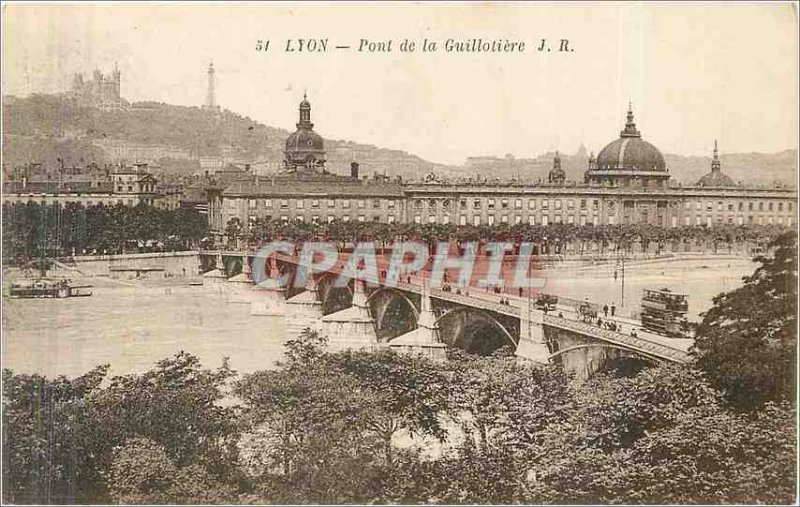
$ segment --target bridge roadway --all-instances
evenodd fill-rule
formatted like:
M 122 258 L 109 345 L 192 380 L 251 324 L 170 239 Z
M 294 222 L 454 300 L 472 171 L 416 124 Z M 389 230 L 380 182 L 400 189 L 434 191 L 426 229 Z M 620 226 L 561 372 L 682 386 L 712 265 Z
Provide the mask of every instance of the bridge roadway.
M 669 362 L 684 363 L 690 361 L 688 350 L 694 340 L 670 338 L 655 334 L 638 327 L 635 336 L 605 329 L 591 323 L 584 322 L 578 318 L 577 314 L 562 307 L 567 313 L 559 312 L 560 316 L 545 313 L 542 320 L 545 325 L 580 334 L 596 341 L 605 342 L 615 346 L 634 351 L 646 356 Z M 433 298 L 521 319 L 529 304 L 527 297 L 521 297 L 505 294 L 498 294 L 476 287 L 459 288 L 460 293 L 430 287 L 427 292 Z M 424 277 L 410 275 L 412 283 L 399 280 L 394 286 L 397 290 L 422 294 Z M 277 252 L 274 258 L 283 262 L 299 265 L 299 258 Z M 626 324 L 629 328 L 634 329 L 635 321 L 619 317 L 608 317 L 603 320 Z M 203 252 L 208 255 L 245 256 L 243 252 Z M 339 262 L 332 269 L 319 271 L 339 275 L 341 271 Z M 501 297 L 507 299 L 510 304 L 500 304 Z M 408 274 L 400 278 L 409 279 Z M 540 311 L 532 308 L 531 312 Z M 254 254 L 247 253 L 251 258 Z

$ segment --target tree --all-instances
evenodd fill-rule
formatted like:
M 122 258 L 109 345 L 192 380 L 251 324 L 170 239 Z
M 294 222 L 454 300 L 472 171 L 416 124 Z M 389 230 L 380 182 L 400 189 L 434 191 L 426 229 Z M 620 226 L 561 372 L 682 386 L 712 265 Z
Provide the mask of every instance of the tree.
M 221 403 L 227 395 L 226 385 L 235 375 L 226 362 L 216 370 L 202 369 L 198 357 L 182 352 L 173 357 L 159 361 L 156 367 L 144 373 L 113 377 L 108 387 L 95 393 L 90 400 L 90 415 L 96 422 L 88 447 L 105 468 L 110 467 L 114 459 L 113 449 L 135 438 L 146 438 L 164 450 L 168 459 L 177 467 L 199 466 L 215 480 L 234 484 L 238 479 L 238 450 L 236 446 L 239 436 L 236 406 Z
M 56 503 L 67 504 L 97 501 L 97 484 L 101 482 L 102 469 L 94 458 L 87 443 L 91 437 L 91 429 L 97 422 L 88 414 L 87 399 L 97 390 L 107 371 L 108 366 L 101 366 L 74 380 L 61 377 L 51 380 L 39 375 L 15 375 L 9 370 L 3 370 L 3 501 L 10 503 Z
M 775 251 L 772 257 L 758 256 L 755 260 L 761 264 L 750 277 L 745 277 L 743 286 L 733 291 L 715 296 L 713 307 L 705 314 L 697 330 L 693 354 L 699 368 L 706 372 L 711 383 L 725 393 L 728 400 L 741 409 L 751 409 L 769 401 L 793 399 L 796 376 L 795 364 L 797 323 L 797 266 L 796 240 L 793 233 L 785 233 L 767 246 Z

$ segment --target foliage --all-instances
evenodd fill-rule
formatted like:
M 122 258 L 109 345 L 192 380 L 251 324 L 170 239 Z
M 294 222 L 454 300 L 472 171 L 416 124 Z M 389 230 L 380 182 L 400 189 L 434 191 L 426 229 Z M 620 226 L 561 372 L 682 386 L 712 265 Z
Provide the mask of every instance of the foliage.
M 89 414 L 87 398 L 98 389 L 108 367 L 101 366 L 80 377 L 70 380 L 62 376 L 52 380 L 39 375 L 14 374 L 9 370 L 3 370 L 3 464 L 2 468 L 3 501 L 9 503 L 75 503 L 86 502 L 92 499 L 103 470 L 96 466 L 87 444 L 91 429 L 97 423 Z
M 704 316 L 697 330 L 694 353 L 698 366 L 706 372 L 711 383 L 726 394 L 729 401 L 737 407 L 747 409 L 758 406 L 765 402 L 794 399 L 796 377 L 797 291 L 797 264 L 796 239 L 794 233 L 785 233 L 768 246 L 775 251 L 772 257 L 759 256 L 755 260 L 761 264 L 751 276 L 745 277 L 743 286 L 733 291 L 721 294 L 714 298 L 714 305 Z
M 205 468 L 196 464 L 179 467 L 169 458 L 164 447 L 147 438 L 137 437 L 128 440 L 121 446 L 114 449 L 108 480 L 111 498 L 117 503 L 126 504 L 163 504 L 174 503 L 205 504 L 228 503 L 236 499 L 234 488 L 211 477 Z
M 15 262 L 22 265 L 26 260 L 44 255 L 57 257 L 93 252 L 121 253 L 126 250 L 136 252 L 147 242 L 162 242 L 162 248 L 186 249 L 196 244 L 207 235 L 207 218 L 194 209 L 184 208 L 165 210 L 143 204 L 133 207 L 118 204 L 114 206 L 97 205 L 86 207 L 77 203 L 43 205 L 32 201 L 27 203 L 3 203 L 3 262 Z

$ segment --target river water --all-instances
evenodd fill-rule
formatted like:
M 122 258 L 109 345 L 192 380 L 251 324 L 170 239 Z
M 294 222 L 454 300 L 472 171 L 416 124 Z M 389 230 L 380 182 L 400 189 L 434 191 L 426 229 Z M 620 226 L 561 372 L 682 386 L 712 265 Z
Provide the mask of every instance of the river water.
M 227 356 L 233 369 L 243 373 L 272 368 L 281 357 L 285 318 L 272 316 L 251 316 L 249 304 L 227 303 L 225 296 L 205 288 L 174 280 L 171 287 L 102 278 L 85 280 L 94 285 L 92 297 L 82 298 L 25 300 L 3 298 L 2 366 L 17 372 L 77 376 L 100 364 L 110 363 L 112 375 L 146 371 L 157 361 L 184 350 L 198 356 L 206 367 L 217 368 Z M 689 318 L 693 320 L 710 307 L 713 295 L 741 286 L 741 277 L 752 273 L 755 265 L 746 259 L 720 259 L 716 258 L 632 263 L 625 266 L 625 308 L 621 307 L 621 266 L 606 264 L 579 268 L 553 267 L 543 272 L 547 280 L 544 291 L 581 300 L 586 297 L 593 301 L 615 303 L 624 315 L 637 310 L 642 289 L 667 287 L 674 291 L 689 294 Z M 616 268 L 618 276 L 614 282 L 613 273 Z

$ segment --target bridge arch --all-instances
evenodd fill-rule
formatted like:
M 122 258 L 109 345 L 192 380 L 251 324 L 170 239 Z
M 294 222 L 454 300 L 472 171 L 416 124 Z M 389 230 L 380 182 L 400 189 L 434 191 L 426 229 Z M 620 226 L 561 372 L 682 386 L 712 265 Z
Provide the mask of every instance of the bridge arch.
M 655 364 L 663 362 L 657 358 L 644 353 L 640 351 L 622 346 L 604 342 L 596 342 L 594 343 L 588 343 L 571 346 L 561 350 L 557 350 L 548 357 L 548 361 L 552 362 L 555 359 L 566 353 L 577 350 L 592 348 L 601 348 L 612 349 L 622 351 L 630 354 L 634 357 L 649 361 Z
M 507 341 L 515 350 L 519 342 L 503 323 L 502 323 L 489 312 L 481 309 L 463 306 L 457 306 L 446 311 L 435 320 L 437 324 L 441 323 L 444 319 L 460 314 L 465 316 L 464 324 L 457 331 L 452 339 L 452 345 L 462 339 L 467 331 L 470 327 L 468 317 L 476 317 L 480 320 L 488 324 L 495 329 L 500 332 L 504 341 Z

